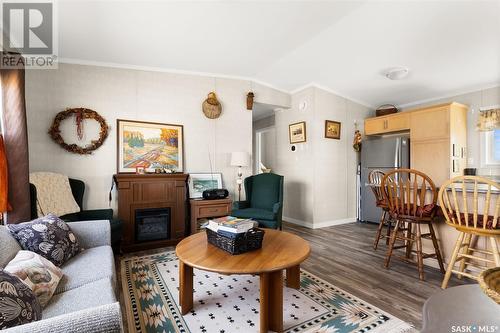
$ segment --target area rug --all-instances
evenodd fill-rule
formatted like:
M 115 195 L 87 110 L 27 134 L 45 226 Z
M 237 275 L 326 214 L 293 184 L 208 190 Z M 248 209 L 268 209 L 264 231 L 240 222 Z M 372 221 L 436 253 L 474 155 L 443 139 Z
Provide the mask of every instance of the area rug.
M 173 250 L 154 255 L 124 258 L 121 263 L 121 276 L 123 288 L 128 328 L 129 332 L 195 332 L 208 333 L 259 332 L 259 277 L 251 275 L 223 275 L 194 269 L 194 309 L 186 315 L 181 316 L 178 301 L 178 260 Z M 411 325 L 387 313 L 317 277 L 312 274 L 301 270 L 301 290 L 284 288 L 284 332 L 332 333 L 363 332 L 378 332 L 391 333 L 411 331 Z

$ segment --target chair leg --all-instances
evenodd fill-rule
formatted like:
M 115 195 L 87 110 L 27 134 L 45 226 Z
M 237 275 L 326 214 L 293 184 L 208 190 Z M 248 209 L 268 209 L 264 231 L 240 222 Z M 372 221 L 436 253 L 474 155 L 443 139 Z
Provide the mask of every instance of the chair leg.
M 490 237 L 489 237 L 492 249 L 494 259 L 495 263 L 496 266 L 500 266 L 500 253 L 496 238 L 497 237 L 492 236 Z
M 408 238 L 406 241 L 406 251 L 405 256 L 408 260 L 410 257 L 413 244 L 411 240 L 409 239 L 412 239 L 412 223 L 408 223 L 406 237 Z
M 464 254 L 469 254 L 469 248 L 471 244 L 472 240 L 472 234 L 466 234 L 465 237 L 464 244 L 464 248 L 462 252 Z M 468 261 L 468 258 L 464 257 L 465 258 L 460 261 L 459 271 L 463 273 L 466 267 L 466 261 Z M 462 275 L 458 274 L 458 279 L 462 279 Z
M 397 220 L 391 236 L 385 260 L 385 265 L 384 263 L 385 268 L 388 268 L 389 266 L 390 260 L 392 255 L 393 249 L 397 234 L 399 228 L 400 222 L 401 221 Z
M 423 281 L 424 279 L 424 275 L 423 256 L 422 247 L 421 230 L 421 226 L 418 222 L 416 225 L 416 241 L 417 259 L 417 263 L 419 274 L 419 279 Z
M 387 220 L 386 240 L 386 246 L 390 245 L 389 244 L 391 233 L 392 225 L 393 221 L 389 214 L 389 218 Z
M 378 245 L 381 235 L 382 230 L 385 223 L 386 213 L 386 212 L 384 209 L 383 211 L 379 225 L 377 231 L 373 246 L 374 250 L 377 250 Z
M 452 271 L 457 258 L 460 250 L 460 248 L 464 239 L 465 234 L 464 232 L 460 232 L 458 237 L 447 268 L 441 287 L 442 289 L 446 289 L 450 278 L 451 278 Z
M 430 235 L 431 233 L 431 239 L 435 250 L 436 258 L 438 262 L 440 269 L 441 273 L 445 273 L 444 265 L 443 260 L 437 239 L 432 223 L 430 223 L 428 224 Z

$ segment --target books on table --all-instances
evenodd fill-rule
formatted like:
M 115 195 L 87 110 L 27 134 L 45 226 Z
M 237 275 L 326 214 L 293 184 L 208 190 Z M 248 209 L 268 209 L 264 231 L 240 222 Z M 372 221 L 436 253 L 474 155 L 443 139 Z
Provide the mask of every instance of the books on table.
M 251 219 L 238 218 L 231 216 L 227 216 L 223 217 L 209 220 L 205 227 L 213 231 L 218 233 L 229 237 L 233 234 L 243 233 L 257 226 L 257 222 Z

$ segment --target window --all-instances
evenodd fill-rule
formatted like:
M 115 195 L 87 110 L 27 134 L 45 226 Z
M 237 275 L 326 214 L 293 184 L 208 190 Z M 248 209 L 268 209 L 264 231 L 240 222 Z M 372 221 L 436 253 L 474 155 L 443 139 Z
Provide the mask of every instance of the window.
M 492 166 L 496 166 L 500 165 L 500 128 L 492 131 L 482 133 L 481 142 L 481 158 L 482 166 L 485 167 Z

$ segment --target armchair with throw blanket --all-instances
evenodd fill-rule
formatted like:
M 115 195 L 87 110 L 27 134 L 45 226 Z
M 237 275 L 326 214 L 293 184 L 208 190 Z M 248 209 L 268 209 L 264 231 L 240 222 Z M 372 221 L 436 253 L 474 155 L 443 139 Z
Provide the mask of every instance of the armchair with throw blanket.
M 85 183 L 80 180 L 69 178 L 69 182 L 72 194 L 78 206 L 80 211 L 60 216 L 60 218 L 66 222 L 88 221 L 103 220 L 109 220 L 111 229 L 111 243 L 114 253 L 119 251 L 122 234 L 122 221 L 113 218 L 113 209 L 106 209 L 84 210 L 83 207 L 83 200 L 85 189 Z M 37 191 L 36 186 L 30 183 L 31 205 L 31 218 L 35 220 L 38 216 Z
M 233 210 L 231 215 L 241 218 L 252 218 L 259 222 L 259 226 L 269 228 L 278 229 L 282 229 L 283 190 L 283 183 L 284 177 L 282 176 L 270 173 L 265 173 L 245 178 L 244 182 L 246 197 L 246 201 L 241 201 L 233 203 Z

